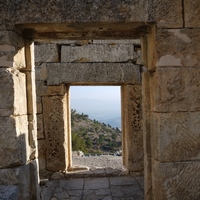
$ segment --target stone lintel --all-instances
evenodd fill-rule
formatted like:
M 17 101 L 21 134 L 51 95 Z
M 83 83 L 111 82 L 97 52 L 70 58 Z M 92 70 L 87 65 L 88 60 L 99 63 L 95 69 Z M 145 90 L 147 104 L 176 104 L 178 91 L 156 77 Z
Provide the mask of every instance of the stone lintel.
M 141 84 L 140 75 L 140 67 L 131 63 L 48 63 L 47 66 L 47 85 L 59 85 L 63 83 L 66 84 L 76 85 L 91 84 L 113 85 L 134 84 Z

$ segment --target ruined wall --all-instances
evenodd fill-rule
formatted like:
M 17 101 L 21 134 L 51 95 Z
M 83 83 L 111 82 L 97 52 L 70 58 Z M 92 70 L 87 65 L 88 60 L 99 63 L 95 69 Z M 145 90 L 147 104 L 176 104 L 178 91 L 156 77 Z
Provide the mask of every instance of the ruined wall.
M 131 114 L 124 117 L 128 118 L 122 122 L 126 128 L 123 132 L 125 133 L 124 139 L 129 142 L 125 144 L 127 149 L 124 153 L 125 164 L 130 171 L 135 172 L 143 172 L 143 148 L 141 98 L 141 77 L 140 73 L 141 57 L 141 48 L 139 40 L 80 40 L 78 41 L 55 41 L 50 44 L 45 44 L 35 43 L 35 62 L 37 98 L 38 143 L 39 147 L 39 161 L 40 171 L 52 171 L 67 170 L 71 165 L 71 145 L 69 140 L 70 128 L 69 130 L 70 122 L 67 109 L 70 109 L 67 96 L 70 92 L 66 89 L 71 85 L 123 85 L 124 90 L 127 88 L 133 89 L 137 87 L 137 96 L 134 92 L 129 98 L 123 92 L 122 97 L 124 101 L 122 104 L 123 110 Z M 135 118 L 130 121 L 130 119 L 136 113 L 138 121 L 134 122 Z M 139 132 L 135 133 L 135 129 L 129 129 L 133 125 Z M 128 103 L 130 98 L 133 99 L 134 102 Z M 135 99 L 137 99 L 137 104 L 135 104 Z M 138 142 L 137 146 L 135 141 Z
M 199 65 L 200 57 L 199 52 L 200 40 L 199 35 L 200 23 L 199 19 L 200 7 L 200 0 L 147 0 L 121 1 L 117 0 L 111 1 L 77 1 L 67 0 L 49 1 L 45 0 L 15 1 L 9 0 L 0 2 L 0 48 L 1 52 L 0 63 L 0 98 L 0 156 L 1 160 L 0 171 L 0 185 L 12 185 L 14 195 L 22 199 L 30 199 L 37 189 L 37 142 L 35 141 L 36 115 L 35 107 L 34 72 L 32 68 L 25 69 L 33 64 L 31 60 L 31 49 L 29 44 L 25 45 L 25 37 L 33 40 L 40 39 L 71 37 L 108 39 L 138 37 L 143 36 L 143 54 L 145 65 L 142 82 L 143 106 L 145 163 L 144 161 L 145 175 L 145 199 L 200 199 L 200 160 L 199 155 L 200 143 L 198 126 L 199 122 Z M 32 173 L 35 169 L 36 174 Z

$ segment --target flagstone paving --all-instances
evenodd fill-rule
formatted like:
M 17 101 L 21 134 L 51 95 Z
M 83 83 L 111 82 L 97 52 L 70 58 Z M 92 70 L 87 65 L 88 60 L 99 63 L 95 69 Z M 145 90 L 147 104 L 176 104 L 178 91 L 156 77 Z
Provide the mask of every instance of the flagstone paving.
M 47 181 L 45 185 L 41 189 L 41 199 L 44 200 L 144 200 L 144 195 L 143 176 L 122 176 L 120 177 L 98 177 L 78 178 L 60 179 Z

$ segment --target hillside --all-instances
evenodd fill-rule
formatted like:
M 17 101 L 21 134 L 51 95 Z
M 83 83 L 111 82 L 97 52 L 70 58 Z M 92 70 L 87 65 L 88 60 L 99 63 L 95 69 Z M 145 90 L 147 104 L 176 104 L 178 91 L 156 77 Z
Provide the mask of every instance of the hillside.
M 91 120 L 87 114 L 80 114 L 76 112 L 77 111 L 72 109 L 71 111 L 72 143 L 72 147 L 73 151 L 81 150 L 85 153 L 111 153 L 115 152 L 120 149 L 121 149 L 121 132 L 118 128 L 114 128 L 110 125 L 108 124 L 102 123 L 96 120 Z

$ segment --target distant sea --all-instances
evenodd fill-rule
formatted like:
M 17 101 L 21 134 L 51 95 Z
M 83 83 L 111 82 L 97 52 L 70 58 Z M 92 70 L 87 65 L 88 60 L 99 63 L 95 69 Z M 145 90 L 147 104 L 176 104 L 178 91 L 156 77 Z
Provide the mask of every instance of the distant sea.
M 94 119 L 100 122 L 104 122 L 106 124 L 110 124 L 112 127 L 121 129 L 121 102 L 118 100 L 110 100 L 100 99 L 96 100 L 90 99 L 74 99 L 76 100 L 71 100 L 71 109 L 75 109 L 77 112 L 81 114 L 82 113 L 89 115 L 90 120 L 91 119 Z

